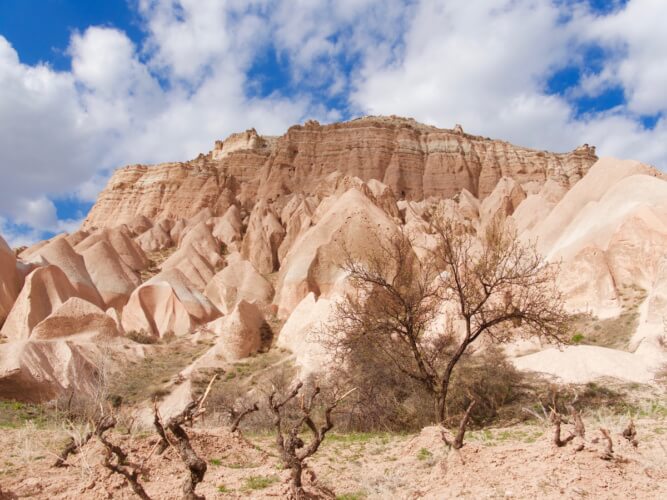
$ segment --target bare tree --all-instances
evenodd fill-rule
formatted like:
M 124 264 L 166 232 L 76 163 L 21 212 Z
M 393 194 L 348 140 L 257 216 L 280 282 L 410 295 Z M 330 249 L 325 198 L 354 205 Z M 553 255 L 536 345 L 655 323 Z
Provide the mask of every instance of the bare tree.
M 104 434 L 116 425 L 116 417 L 108 415 L 101 418 L 96 426 L 95 435 L 105 448 L 102 461 L 102 465 L 111 471 L 124 477 L 135 494 L 144 500 L 150 500 L 150 498 L 139 481 L 139 475 L 142 470 L 142 466 L 137 466 L 128 462 L 128 455 L 120 446 L 113 443 L 106 438 Z
M 604 440 L 606 444 L 605 449 L 600 457 L 604 460 L 614 460 L 613 442 L 609 431 L 605 428 L 600 427 L 599 430 L 602 435 Z
M 161 439 L 156 444 L 154 449 L 158 449 L 158 455 L 170 446 L 175 449 L 182 461 L 188 469 L 188 474 L 183 484 L 183 500 L 201 500 L 205 497 L 196 494 L 196 486 L 203 481 L 207 468 L 206 462 L 200 458 L 192 447 L 189 436 L 183 427 L 187 423 L 191 423 L 199 416 L 205 412 L 204 404 L 213 384 L 217 377 L 217 373 L 212 378 L 203 394 L 194 401 L 190 402 L 183 411 L 168 420 L 166 426 L 162 424 L 156 403 L 154 407 L 154 426 Z M 166 432 L 165 427 L 170 431 L 176 442 L 171 441 Z
M 450 218 L 435 216 L 431 221 L 432 236 L 437 244 L 420 260 L 415 254 L 411 238 L 402 231 L 374 244 L 375 251 L 361 261 L 348 254 L 343 266 L 355 290 L 336 306 L 335 319 L 327 327 L 327 343 L 343 361 L 367 339 L 372 339 L 373 355 L 392 365 L 405 376 L 419 383 L 433 396 L 435 420 L 444 425 L 447 415 L 447 398 L 454 369 L 469 348 L 481 338 L 493 343 L 505 343 L 521 335 L 537 335 L 550 341 L 563 342 L 568 318 L 555 280 L 557 268 L 546 263 L 533 245 L 520 242 L 514 229 L 502 222 L 491 224 L 482 235 L 476 236 L 471 228 Z
M 283 412 L 283 408 L 298 395 L 304 385 L 300 381 L 289 394 L 281 400 L 277 399 L 276 389 L 273 390 L 268 399 L 269 408 L 273 415 L 273 420 L 276 431 L 276 442 L 285 467 L 290 469 L 292 482 L 291 491 L 293 498 L 299 500 L 307 497 L 302 484 L 302 475 L 305 460 L 317 452 L 326 435 L 333 427 L 332 412 L 340 402 L 353 391 L 350 391 L 327 406 L 324 411 L 324 423 L 318 428 L 312 418 L 311 414 L 315 400 L 320 393 L 320 388 L 316 386 L 309 397 L 302 396 L 300 403 L 300 417 L 285 430 L 286 423 Z M 305 425 L 313 435 L 311 442 L 307 445 L 298 435 Z
M 232 433 L 237 432 L 241 422 L 246 416 L 259 410 L 259 407 L 257 403 L 255 403 L 251 406 L 247 407 L 242 407 L 241 409 L 237 409 L 232 405 L 229 410 L 231 422 L 230 430 Z
M 636 429 L 635 425 L 633 420 L 631 419 L 628 424 L 626 428 L 622 432 L 622 436 L 631 443 L 633 447 L 638 448 L 638 441 L 636 437 L 637 436 Z

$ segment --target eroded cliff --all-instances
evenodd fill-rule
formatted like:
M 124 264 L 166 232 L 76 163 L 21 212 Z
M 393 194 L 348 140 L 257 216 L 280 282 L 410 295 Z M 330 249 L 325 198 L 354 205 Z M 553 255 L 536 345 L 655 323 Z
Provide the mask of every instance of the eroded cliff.
M 594 148 L 583 146 L 569 153 L 559 154 L 519 147 L 506 142 L 467 134 L 458 126 L 454 129 L 442 129 L 421 124 L 413 120 L 394 117 L 365 117 L 347 122 L 325 125 L 312 121 L 292 127 L 281 137 L 262 137 L 253 129 L 216 142 L 213 151 L 187 162 L 162 164 L 153 166 L 134 165 L 116 170 L 85 222 L 84 227 L 108 227 L 131 221 L 139 214 L 151 218 L 189 218 L 208 206 L 216 214 L 221 214 L 235 201 L 248 209 L 259 199 L 280 203 L 290 193 L 309 193 L 328 175 L 336 171 L 365 180 L 377 179 L 388 185 L 399 198 L 418 200 L 432 196 L 452 197 L 465 188 L 480 199 L 487 197 L 502 177 L 511 177 L 529 192 L 536 191 L 550 178 L 568 189 L 583 176 L 597 159 Z

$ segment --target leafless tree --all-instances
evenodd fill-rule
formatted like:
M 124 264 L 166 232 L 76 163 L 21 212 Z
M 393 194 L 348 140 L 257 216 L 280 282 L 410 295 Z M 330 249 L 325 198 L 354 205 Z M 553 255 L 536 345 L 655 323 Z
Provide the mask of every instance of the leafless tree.
M 503 343 L 523 335 L 536 335 L 551 341 L 562 342 L 566 337 L 567 315 L 555 280 L 557 268 L 546 263 L 533 245 L 521 242 L 512 226 L 499 222 L 491 224 L 482 235 L 475 235 L 471 228 L 450 218 L 436 215 L 431 220 L 431 233 L 437 244 L 423 258 L 417 258 L 410 236 L 402 231 L 374 243 L 374 252 L 360 260 L 347 252 L 343 266 L 355 290 L 336 306 L 335 319 L 326 326 L 326 341 L 343 363 L 365 339 L 372 339 L 373 355 L 392 365 L 405 376 L 421 384 L 433 397 L 435 420 L 444 425 L 447 415 L 447 398 L 454 369 L 472 345 L 482 338 L 492 343 Z
M 236 409 L 234 406 L 230 407 L 230 412 L 231 425 L 230 430 L 232 433 L 237 432 L 241 422 L 246 416 L 259 410 L 259 407 L 257 403 L 252 404 L 254 405 L 248 407 L 244 407 L 240 409 Z
M 154 425 L 158 434 L 161 438 L 155 446 L 159 455 L 170 446 L 175 450 L 188 469 L 188 474 L 183 484 L 183 500 L 201 500 L 205 497 L 196 494 L 196 487 L 204 478 L 207 468 L 206 462 L 199 457 L 191 445 L 190 439 L 184 428 L 187 422 L 191 423 L 199 416 L 205 412 L 204 404 L 214 382 L 217 377 L 217 373 L 210 381 L 206 390 L 200 397 L 188 404 L 183 411 L 169 419 L 164 426 L 157 410 L 157 405 L 154 406 Z M 175 443 L 168 436 L 166 430 L 167 428 L 173 436 Z
M 311 415 L 315 401 L 320 392 L 320 388 L 316 386 L 309 396 L 302 395 L 299 408 L 300 416 L 296 421 L 287 425 L 284 418 L 283 409 L 289 402 L 296 398 L 303 387 L 303 383 L 299 382 L 289 394 L 281 400 L 277 398 L 276 390 L 272 391 L 268 399 L 268 406 L 273 415 L 273 421 L 276 431 L 276 442 L 285 467 L 291 469 L 291 493 L 293 498 L 299 500 L 307 497 L 302 484 L 302 475 L 305 460 L 317 452 L 326 435 L 333 427 L 332 412 L 340 402 L 353 391 L 349 391 L 344 395 L 334 400 L 331 404 L 327 405 L 324 411 L 324 422 L 318 429 Z M 304 425 L 310 430 L 313 436 L 310 444 L 306 445 L 299 435 Z
M 554 431 L 553 442 L 557 447 L 564 447 L 571 441 L 575 438 L 575 433 L 570 433 L 564 440 L 561 436 L 561 426 L 563 422 L 563 416 L 554 409 L 552 409 L 551 418 L 554 427 Z
M 600 458 L 607 460 L 614 460 L 613 442 L 611 436 L 609 432 L 606 428 L 600 428 L 599 430 L 602 435 L 604 440 L 606 444 L 604 452 L 601 454 Z
M 628 424 L 626 428 L 622 432 L 622 436 L 636 448 L 638 447 L 638 441 L 636 437 L 637 436 L 636 429 L 635 425 L 633 420 L 631 419 Z
M 120 446 L 113 443 L 105 436 L 105 433 L 116 425 L 116 419 L 111 414 L 101 418 L 96 427 L 95 431 L 95 435 L 105 448 L 102 461 L 102 465 L 111 471 L 124 477 L 135 494 L 144 500 L 150 500 L 150 498 L 139 481 L 139 475 L 142 471 L 143 467 L 132 464 L 128 462 L 128 455 Z

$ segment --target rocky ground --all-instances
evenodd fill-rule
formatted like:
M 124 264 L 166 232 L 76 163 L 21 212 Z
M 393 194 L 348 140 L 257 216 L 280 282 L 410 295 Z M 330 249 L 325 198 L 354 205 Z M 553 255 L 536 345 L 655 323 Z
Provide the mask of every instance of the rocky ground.
M 655 402 L 645 407 L 636 423 L 639 446 L 635 448 L 619 434 L 627 423 L 627 416 L 613 416 L 598 412 L 585 418 L 587 430 L 585 448 L 577 453 L 573 444 L 558 449 L 552 442 L 552 427 L 536 420 L 531 424 L 471 431 L 461 452 L 448 451 L 443 445 L 437 427 L 426 428 L 419 435 L 373 434 L 331 434 L 304 473 L 309 492 L 320 498 L 359 499 L 366 498 L 597 498 L 659 499 L 667 496 L 667 413 L 661 404 Z M 32 422 L 13 429 L 3 429 L 0 435 L 0 482 L 3 498 L 63 499 L 67 498 L 110 499 L 135 498 L 122 477 L 110 473 L 100 465 L 100 444 L 93 441 L 79 454 L 70 459 L 71 467 L 57 469 L 52 467 L 56 451 L 67 436 L 63 429 L 38 429 Z M 281 466 L 271 434 L 235 436 L 222 428 L 199 428 L 192 432 L 194 448 L 208 462 L 208 471 L 197 491 L 209 498 L 285 498 L 290 474 Z M 153 433 L 140 432 L 130 435 L 110 434 L 111 438 L 129 452 L 131 463 L 145 463 L 146 474 L 140 479 L 151 498 L 169 499 L 180 498 L 180 487 L 185 474 L 184 467 L 171 448 L 163 456 L 150 455 L 157 438 Z M 601 438 L 599 427 L 610 429 L 615 454 L 611 460 L 602 460 L 605 445 Z

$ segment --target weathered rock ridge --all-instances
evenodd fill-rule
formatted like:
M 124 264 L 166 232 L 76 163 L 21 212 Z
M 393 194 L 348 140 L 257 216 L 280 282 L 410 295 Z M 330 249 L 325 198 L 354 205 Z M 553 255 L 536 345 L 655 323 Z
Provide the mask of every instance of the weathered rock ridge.
M 433 196 L 450 198 L 465 189 L 481 200 L 488 196 L 502 177 L 511 177 L 529 193 L 536 192 L 548 180 L 553 180 L 568 189 L 582 177 L 596 160 L 594 147 L 582 146 L 569 153 L 557 154 L 515 146 L 506 142 L 465 134 L 460 127 L 450 130 L 420 124 L 413 120 L 394 117 L 367 117 L 324 126 L 312 121 L 292 127 L 281 137 L 262 137 L 254 130 L 232 135 L 224 141 L 217 141 L 213 150 L 187 162 L 128 166 L 115 172 L 84 223 L 84 228 L 113 226 L 132 222 L 140 215 L 155 220 L 159 218 L 190 218 L 207 207 L 216 215 L 222 215 L 235 202 L 249 210 L 259 199 L 278 203 L 290 193 L 311 193 L 330 173 L 337 172 L 367 181 L 375 179 L 385 183 L 400 199 L 419 200 Z

